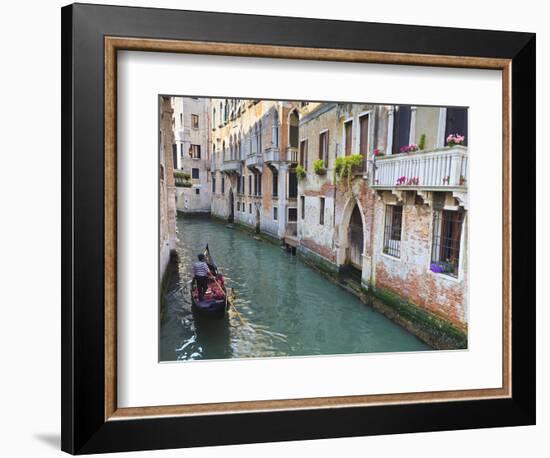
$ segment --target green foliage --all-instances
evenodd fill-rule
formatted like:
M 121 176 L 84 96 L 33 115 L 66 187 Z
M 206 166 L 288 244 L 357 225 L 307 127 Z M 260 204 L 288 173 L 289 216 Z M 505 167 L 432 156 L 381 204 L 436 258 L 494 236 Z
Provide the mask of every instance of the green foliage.
M 305 168 L 301 165 L 298 165 L 295 170 L 296 170 L 296 174 L 299 179 L 302 179 L 306 177 L 306 172 Z
M 317 160 L 313 162 L 314 172 L 318 175 L 323 175 L 327 172 L 326 171 L 324 160 L 320 159 Z
M 174 176 L 176 179 L 189 180 L 190 180 L 191 176 L 190 174 L 185 172 L 180 172 L 176 171 L 174 172 Z
M 422 134 L 421 134 L 418 145 L 419 150 L 424 150 L 426 145 L 426 134 L 424 133 Z
M 352 172 L 353 168 L 361 165 L 363 160 L 363 156 L 359 154 L 353 154 L 349 156 L 340 157 L 336 158 L 334 171 L 335 177 L 334 181 L 336 185 L 337 178 L 341 183 L 347 176 L 347 182 L 348 186 L 350 185 Z
M 183 187 L 188 188 L 192 187 L 192 183 L 189 181 L 176 181 L 175 184 L 176 187 Z

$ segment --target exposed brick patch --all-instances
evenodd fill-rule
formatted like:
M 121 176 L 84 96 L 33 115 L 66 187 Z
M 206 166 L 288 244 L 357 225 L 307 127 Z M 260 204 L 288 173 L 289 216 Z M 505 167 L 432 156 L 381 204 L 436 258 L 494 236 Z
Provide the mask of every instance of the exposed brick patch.
M 324 246 L 317 244 L 314 240 L 310 239 L 301 239 L 301 245 L 321 256 L 331 261 L 332 262 L 336 262 L 336 258 L 335 254 L 333 250 Z

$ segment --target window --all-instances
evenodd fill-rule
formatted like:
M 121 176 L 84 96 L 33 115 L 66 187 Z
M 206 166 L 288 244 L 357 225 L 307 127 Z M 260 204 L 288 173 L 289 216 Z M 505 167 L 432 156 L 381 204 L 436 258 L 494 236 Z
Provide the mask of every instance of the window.
M 345 138 L 344 137 L 345 143 L 345 156 L 348 156 L 352 154 L 352 133 L 353 121 L 349 121 L 344 124 Z
M 272 173 L 273 177 L 272 186 L 272 195 L 273 197 L 277 197 L 278 195 L 278 173 L 277 171 L 273 171 Z
M 237 211 L 240 211 L 240 202 L 237 202 Z
M 393 118 L 393 131 L 392 154 L 398 154 L 401 147 L 409 145 L 410 135 L 411 114 L 411 110 L 410 106 L 400 105 L 395 107 Z
M 288 176 L 288 198 L 295 198 L 297 197 L 298 189 L 298 184 L 297 175 L 295 171 L 296 170 L 290 170 Z
M 253 204 L 249 203 L 249 212 L 251 215 L 252 211 L 252 205 Z
M 452 134 L 453 135 L 457 134 L 465 136 L 464 140 L 463 145 L 467 145 L 467 139 L 468 141 L 467 132 L 467 108 L 446 108 L 446 120 L 445 131 L 444 144 L 446 144 L 447 137 Z
M 320 132 L 319 141 L 319 159 L 323 159 L 325 167 L 328 167 L 328 148 L 329 132 L 328 130 L 321 133 Z
M 307 154 L 308 156 L 308 144 L 307 139 L 302 141 L 301 140 L 300 145 L 299 163 L 306 171 L 308 167 L 308 159 Z
M 201 149 L 200 145 L 194 144 L 193 143 L 190 147 L 189 152 L 190 157 L 194 158 L 195 159 L 200 159 L 201 157 Z
M 296 111 L 292 111 L 289 118 L 289 143 L 290 147 L 296 148 L 298 147 L 299 125 L 299 119 L 298 115 Z
M 224 194 L 225 190 L 225 179 L 226 178 L 222 177 L 221 186 L 221 193 Z
M 258 175 L 258 195 L 261 196 L 262 194 L 262 175 L 260 172 Z
M 241 193 L 244 194 L 245 192 L 245 178 L 243 175 L 241 178 Z
M 432 248 L 432 254 L 431 259 L 432 263 L 431 270 L 435 272 L 449 274 L 447 275 L 458 276 L 458 272 L 460 252 L 460 244 L 464 215 L 463 211 L 442 210 L 434 212 L 434 218 Z
M 297 220 L 297 208 L 289 208 L 288 211 L 288 221 L 291 222 L 296 222 Z
M 322 197 L 320 199 L 320 210 L 319 223 L 320 225 L 324 225 L 325 213 L 325 199 L 326 198 Z
M 214 175 L 212 175 L 212 192 L 213 194 L 216 193 L 216 179 Z
M 365 160 L 368 156 L 368 143 L 369 121 L 369 115 L 365 115 L 359 118 L 360 139 L 359 142 L 360 143 L 359 148 L 359 152 Z
M 300 198 L 301 216 L 302 221 L 305 217 L 305 198 L 306 197 L 302 196 Z
M 192 128 L 193 128 L 197 129 L 199 126 L 199 116 L 195 114 L 192 114 L 191 116 L 191 120 Z
M 273 209 L 273 220 L 276 221 L 278 220 L 278 209 L 279 208 L 275 207 Z
M 402 225 L 402 206 L 396 205 L 386 205 L 384 232 L 384 238 L 383 253 L 396 257 L 400 257 L 400 248 Z
M 248 194 L 251 195 L 252 195 L 252 177 L 250 174 L 248 177 L 248 192 L 249 190 Z
M 183 125 L 183 113 L 180 113 L 180 125 Z
M 197 168 L 192 168 L 192 179 L 199 179 L 199 169 Z
M 173 162 L 173 168 L 177 168 L 177 144 L 172 144 L 172 148 Z
M 201 189 L 197 188 L 195 190 L 196 195 L 199 195 L 200 194 L 200 190 Z
M 239 177 L 237 180 L 237 194 L 241 194 L 241 181 Z

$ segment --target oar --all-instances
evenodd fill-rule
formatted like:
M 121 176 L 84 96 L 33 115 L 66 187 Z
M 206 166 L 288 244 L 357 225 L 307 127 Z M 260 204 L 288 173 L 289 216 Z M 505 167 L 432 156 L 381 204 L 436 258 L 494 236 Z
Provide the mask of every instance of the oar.
M 232 293 L 230 300 L 229 298 L 229 302 L 232 307 L 234 311 L 237 315 L 239 319 L 243 325 L 247 325 L 249 324 L 245 322 L 242 316 L 238 310 L 237 309 L 233 301 L 233 295 Z M 233 290 L 230 291 L 233 293 Z

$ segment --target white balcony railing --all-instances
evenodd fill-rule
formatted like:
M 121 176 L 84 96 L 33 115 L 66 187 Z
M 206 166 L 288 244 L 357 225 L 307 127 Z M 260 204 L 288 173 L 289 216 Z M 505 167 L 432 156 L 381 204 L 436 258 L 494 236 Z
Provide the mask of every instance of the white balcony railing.
M 468 182 L 468 159 L 467 148 L 462 146 L 453 146 L 455 147 L 415 153 L 406 153 L 377 158 L 371 186 L 375 189 L 390 189 L 398 187 L 417 189 L 438 190 L 464 190 Z
M 255 154 L 251 154 L 246 157 L 245 163 L 247 167 L 252 168 L 257 168 L 261 169 L 261 168 L 263 164 L 263 156 L 260 152 Z
M 276 147 L 268 147 L 264 152 L 263 156 L 264 162 L 268 163 L 273 162 L 279 162 L 280 160 L 280 153 L 278 148 Z
M 226 160 L 222 162 L 220 169 L 223 172 L 229 172 L 242 173 L 242 164 L 240 160 Z
M 286 149 L 286 160 L 289 162 L 294 163 L 298 162 L 298 150 L 296 147 L 288 146 Z

